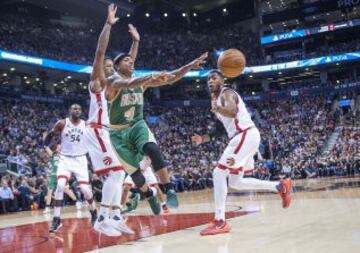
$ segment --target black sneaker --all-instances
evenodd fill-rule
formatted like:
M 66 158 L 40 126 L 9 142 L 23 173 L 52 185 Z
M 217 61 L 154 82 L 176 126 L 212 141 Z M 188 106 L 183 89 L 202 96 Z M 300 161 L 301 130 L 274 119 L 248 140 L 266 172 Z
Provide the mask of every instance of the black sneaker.
M 96 210 L 92 210 L 90 211 L 91 217 L 91 223 L 93 227 L 97 219 L 97 210 L 95 209 Z
M 49 229 L 49 230 L 50 233 L 54 233 L 58 231 L 58 228 L 59 230 L 62 226 L 61 222 L 60 217 L 53 217 L 53 220 L 51 225 Z

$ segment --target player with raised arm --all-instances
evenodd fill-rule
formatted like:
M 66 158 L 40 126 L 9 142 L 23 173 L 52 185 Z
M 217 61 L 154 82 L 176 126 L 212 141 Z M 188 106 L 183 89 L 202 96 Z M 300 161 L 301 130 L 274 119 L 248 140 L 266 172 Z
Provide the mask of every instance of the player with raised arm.
M 108 114 L 107 103 L 105 97 L 105 90 L 107 83 L 106 77 L 111 75 L 113 72 L 105 72 L 104 67 L 105 53 L 109 42 L 111 27 L 119 20 L 116 16 L 117 7 L 113 4 L 108 5 L 108 13 L 106 22 L 99 37 L 89 84 L 90 105 L 85 138 L 85 144 L 89 154 L 93 167 L 95 173 L 105 179 L 104 180 L 102 191 L 102 198 L 100 207 L 99 216 L 94 225 L 94 229 L 109 236 L 119 236 L 123 233 L 130 234 L 134 233 L 126 224 L 120 212 L 120 205 L 122 190 L 122 185 L 125 175 L 123 168 L 112 148 L 108 131 L 109 119 Z M 112 209 L 110 218 L 110 205 Z
M 131 234 L 132 232 L 126 225 L 120 214 L 119 206 L 121 197 L 123 176 L 122 167 L 118 160 L 116 155 L 112 150 L 108 135 L 107 127 L 109 122 L 107 105 L 105 95 L 105 91 L 109 86 L 109 82 L 113 81 L 118 76 L 115 72 L 111 58 L 106 58 L 105 54 L 109 39 L 111 27 L 119 19 L 115 16 L 117 8 L 113 5 L 108 6 L 108 17 L 99 39 L 89 86 L 89 91 L 91 99 L 90 104 L 89 116 L 86 139 L 86 144 L 89 149 L 89 153 L 95 170 L 101 175 L 106 174 L 110 175 L 103 188 L 103 199 L 100 209 L 100 215 L 94 227 L 97 231 L 102 232 L 110 236 L 119 236 L 121 232 Z M 170 75 L 163 72 L 157 74 L 141 77 L 133 78 L 126 83 L 130 86 L 149 83 L 166 81 Z M 107 218 L 109 211 L 109 201 L 111 202 L 112 208 L 111 220 Z M 132 50 L 137 50 L 135 45 Z M 116 187 L 110 187 L 115 183 Z M 104 192 L 111 192 L 108 194 Z
M 291 200 L 292 183 L 290 178 L 275 182 L 264 181 L 253 178 L 243 178 L 244 174 L 254 169 L 254 156 L 258 149 L 260 142 L 260 135 L 259 131 L 252 120 L 242 99 L 238 93 L 230 88 L 224 87 L 224 78 L 221 72 L 214 70 L 209 73 L 207 80 L 208 85 L 211 95 L 211 111 L 215 114 L 218 119 L 215 130 L 210 134 L 200 136 L 196 134 L 192 137 L 193 144 L 198 145 L 211 141 L 211 139 L 222 134 L 224 127 L 230 140 L 213 173 L 215 209 L 215 219 L 209 226 L 200 232 L 201 235 L 212 235 L 230 232 L 230 228 L 225 219 L 225 206 L 228 188 L 227 183 L 227 178 L 229 183 L 229 187 L 240 190 L 266 190 L 279 193 L 282 200 L 283 209 L 289 207 Z
M 122 162 L 127 169 L 128 174 L 132 177 L 134 183 L 147 198 L 154 195 L 152 191 L 156 190 L 147 187 L 143 188 L 145 180 L 141 173 L 139 164 L 143 160 L 145 155 L 150 157 L 153 168 L 158 176 L 167 196 L 167 203 L 169 207 L 178 207 L 178 202 L 176 193 L 169 177 L 167 167 L 153 134 L 148 127 L 143 117 L 144 97 L 144 93 L 147 88 L 156 87 L 174 83 L 179 80 L 189 71 L 194 68 L 200 68 L 207 57 L 207 53 L 205 53 L 198 58 L 174 71 L 162 73 L 165 75 L 168 74 L 166 80 L 148 82 L 143 84 L 131 85 L 127 84 L 133 79 L 134 68 L 134 64 L 137 54 L 132 51 L 128 54 L 120 54 L 114 59 L 115 67 L 119 75 L 113 79 L 109 89 L 107 89 L 107 96 L 109 107 L 110 127 L 111 129 L 110 134 L 111 140 Z M 130 30 L 134 43 L 138 43 L 140 36 L 134 27 L 130 26 Z M 156 204 L 149 201 L 151 206 Z
M 80 118 L 82 113 L 81 105 L 76 104 L 72 104 L 69 110 L 69 117 L 58 121 L 46 136 L 44 141 L 45 147 L 51 148 L 49 146 L 54 136 L 60 135 L 61 141 L 57 174 L 57 185 L 55 193 L 55 201 L 54 216 L 49 231 L 52 233 L 57 231 L 62 226 L 60 218 L 61 204 L 63 199 L 65 186 L 73 173 L 76 178 L 80 189 L 83 194 L 85 199 L 88 203 L 88 205 L 91 215 L 91 221 L 92 225 L 96 221 L 97 215 L 95 202 L 94 202 L 91 188 L 89 184 L 89 175 L 86 155 L 87 153 L 87 149 L 84 144 L 86 128 L 85 121 Z

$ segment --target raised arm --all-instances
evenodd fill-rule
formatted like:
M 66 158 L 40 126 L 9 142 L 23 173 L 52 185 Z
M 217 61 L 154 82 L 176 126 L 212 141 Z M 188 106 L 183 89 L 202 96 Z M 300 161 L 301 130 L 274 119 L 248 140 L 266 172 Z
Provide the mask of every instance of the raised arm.
M 116 15 L 117 7 L 113 4 L 108 5 L 108 14 L 106 22 L 99 37 L 97 47 L 93 64 L 93 69 L 91 75 L 90 87 L 93 92 L 99 92 L 102 88 L 102 84 L 105 79 L 105 76 L 103 68 L 103 64 L 107 47 L 109 41 L 110 33 L 112 25 L 118 21 L 118 18 L 114 16 Z
M 50 148 L 49 145 L 50 145 L 52 141 L 55 136 L 60 135 L 65 126 L 65 119 L 61 119 L 63 120 L 59 120 L 54 126 L 48 133 L 45 133 L 45 135 L 43 139 L 44 147 L 46 148 Z
M 173 75 L 173 77 L 168 79 L 166 82 L 161 82 L 163 83 L 157 82 L 159 83 L 154 82 L 147 85 L 145 88 L 152 87 L 158 87 L 166 85 L 175 83 L 176 82 L 185 76 L 187 72 L 188 72 L 192 69 L 194 69 L 201 68 L 202 64 L 203 64 L 207 61 L 204 60 L 208 57 L 208 53 L 206 52 L 199 57 L 195 59 L 191 62 L 177 69 L 170 72 L 169 73 Z
M 134 63 L 134 65 L 138 54 L 139 43 L 140 41 L 140 36 L 136 28 L 131 24 L 128 25 L 129 30 L 128 30 L 132 38 L 132 42 L 133 41 L 130 49 L 129 54 L 131 57 Z
M 132 88 L 143 87 L 149 85 L 151 85 L 155 83 L 166 82 L 171 78 L 173 78 L 173 75 L 167 72 L 160 72 L 154 74 L 143 76 L 126 79 L 121 78 L 118 74 L 114 74 L 114 75 L 108 78 L 108 80 L 112 89 L 128 88 Z

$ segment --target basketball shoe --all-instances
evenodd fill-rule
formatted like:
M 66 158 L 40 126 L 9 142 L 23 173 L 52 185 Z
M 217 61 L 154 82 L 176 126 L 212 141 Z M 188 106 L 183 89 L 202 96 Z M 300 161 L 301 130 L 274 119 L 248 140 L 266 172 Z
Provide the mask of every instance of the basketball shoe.
M 200 231 L 200 235 L 204 236 L 211 235 L 221 234 L 230 232 L 231 228 L 230 227 L 226 221 L 218 220 L 220 221 L 214 220 L 204 229 Z

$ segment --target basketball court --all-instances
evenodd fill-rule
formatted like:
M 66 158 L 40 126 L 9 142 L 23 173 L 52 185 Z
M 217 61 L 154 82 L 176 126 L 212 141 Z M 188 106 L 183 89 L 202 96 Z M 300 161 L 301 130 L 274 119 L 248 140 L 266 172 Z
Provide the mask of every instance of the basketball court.
M 229 192 L 227 204 L 227 217 L 232 229 L 231 233 L 227 234 L 203 237 L 199 235 L 199 231 L 212 217 L 212 190 L 189 192 L 180 194 L 181 207 L 177 210 L 172 210 L 170 215 L 152 216 L 146 202 L 142 202 L 139 209 L 127 216 L 129 226 L 136 231 L 135 235 L 128 235 L 120 237 L 106 237 L 95 232 L 91 227 L 86 207 L 81 211 L 76 211 L 74 207 L 65 208 L 63 218 L 63 227 L 54 235 L 49 235 L 48 230 L 51 220 L 51 215 L 43 215 L 42 211 L 22 212 L 1 217 L 0 224 L 0 253 L 21 252 L 89 252 L 165 253 L 180 252 L 215 253 L 248 252 L 347 252 L 360 252 L 360 219 L 359 215 L 360 205 L 360 178 L 356 178 L 324 178 L 295 181 L 294 186 L 293 203 L 289 209 L 282 209 L 280 198 L 275 194 L 261 193 Z

